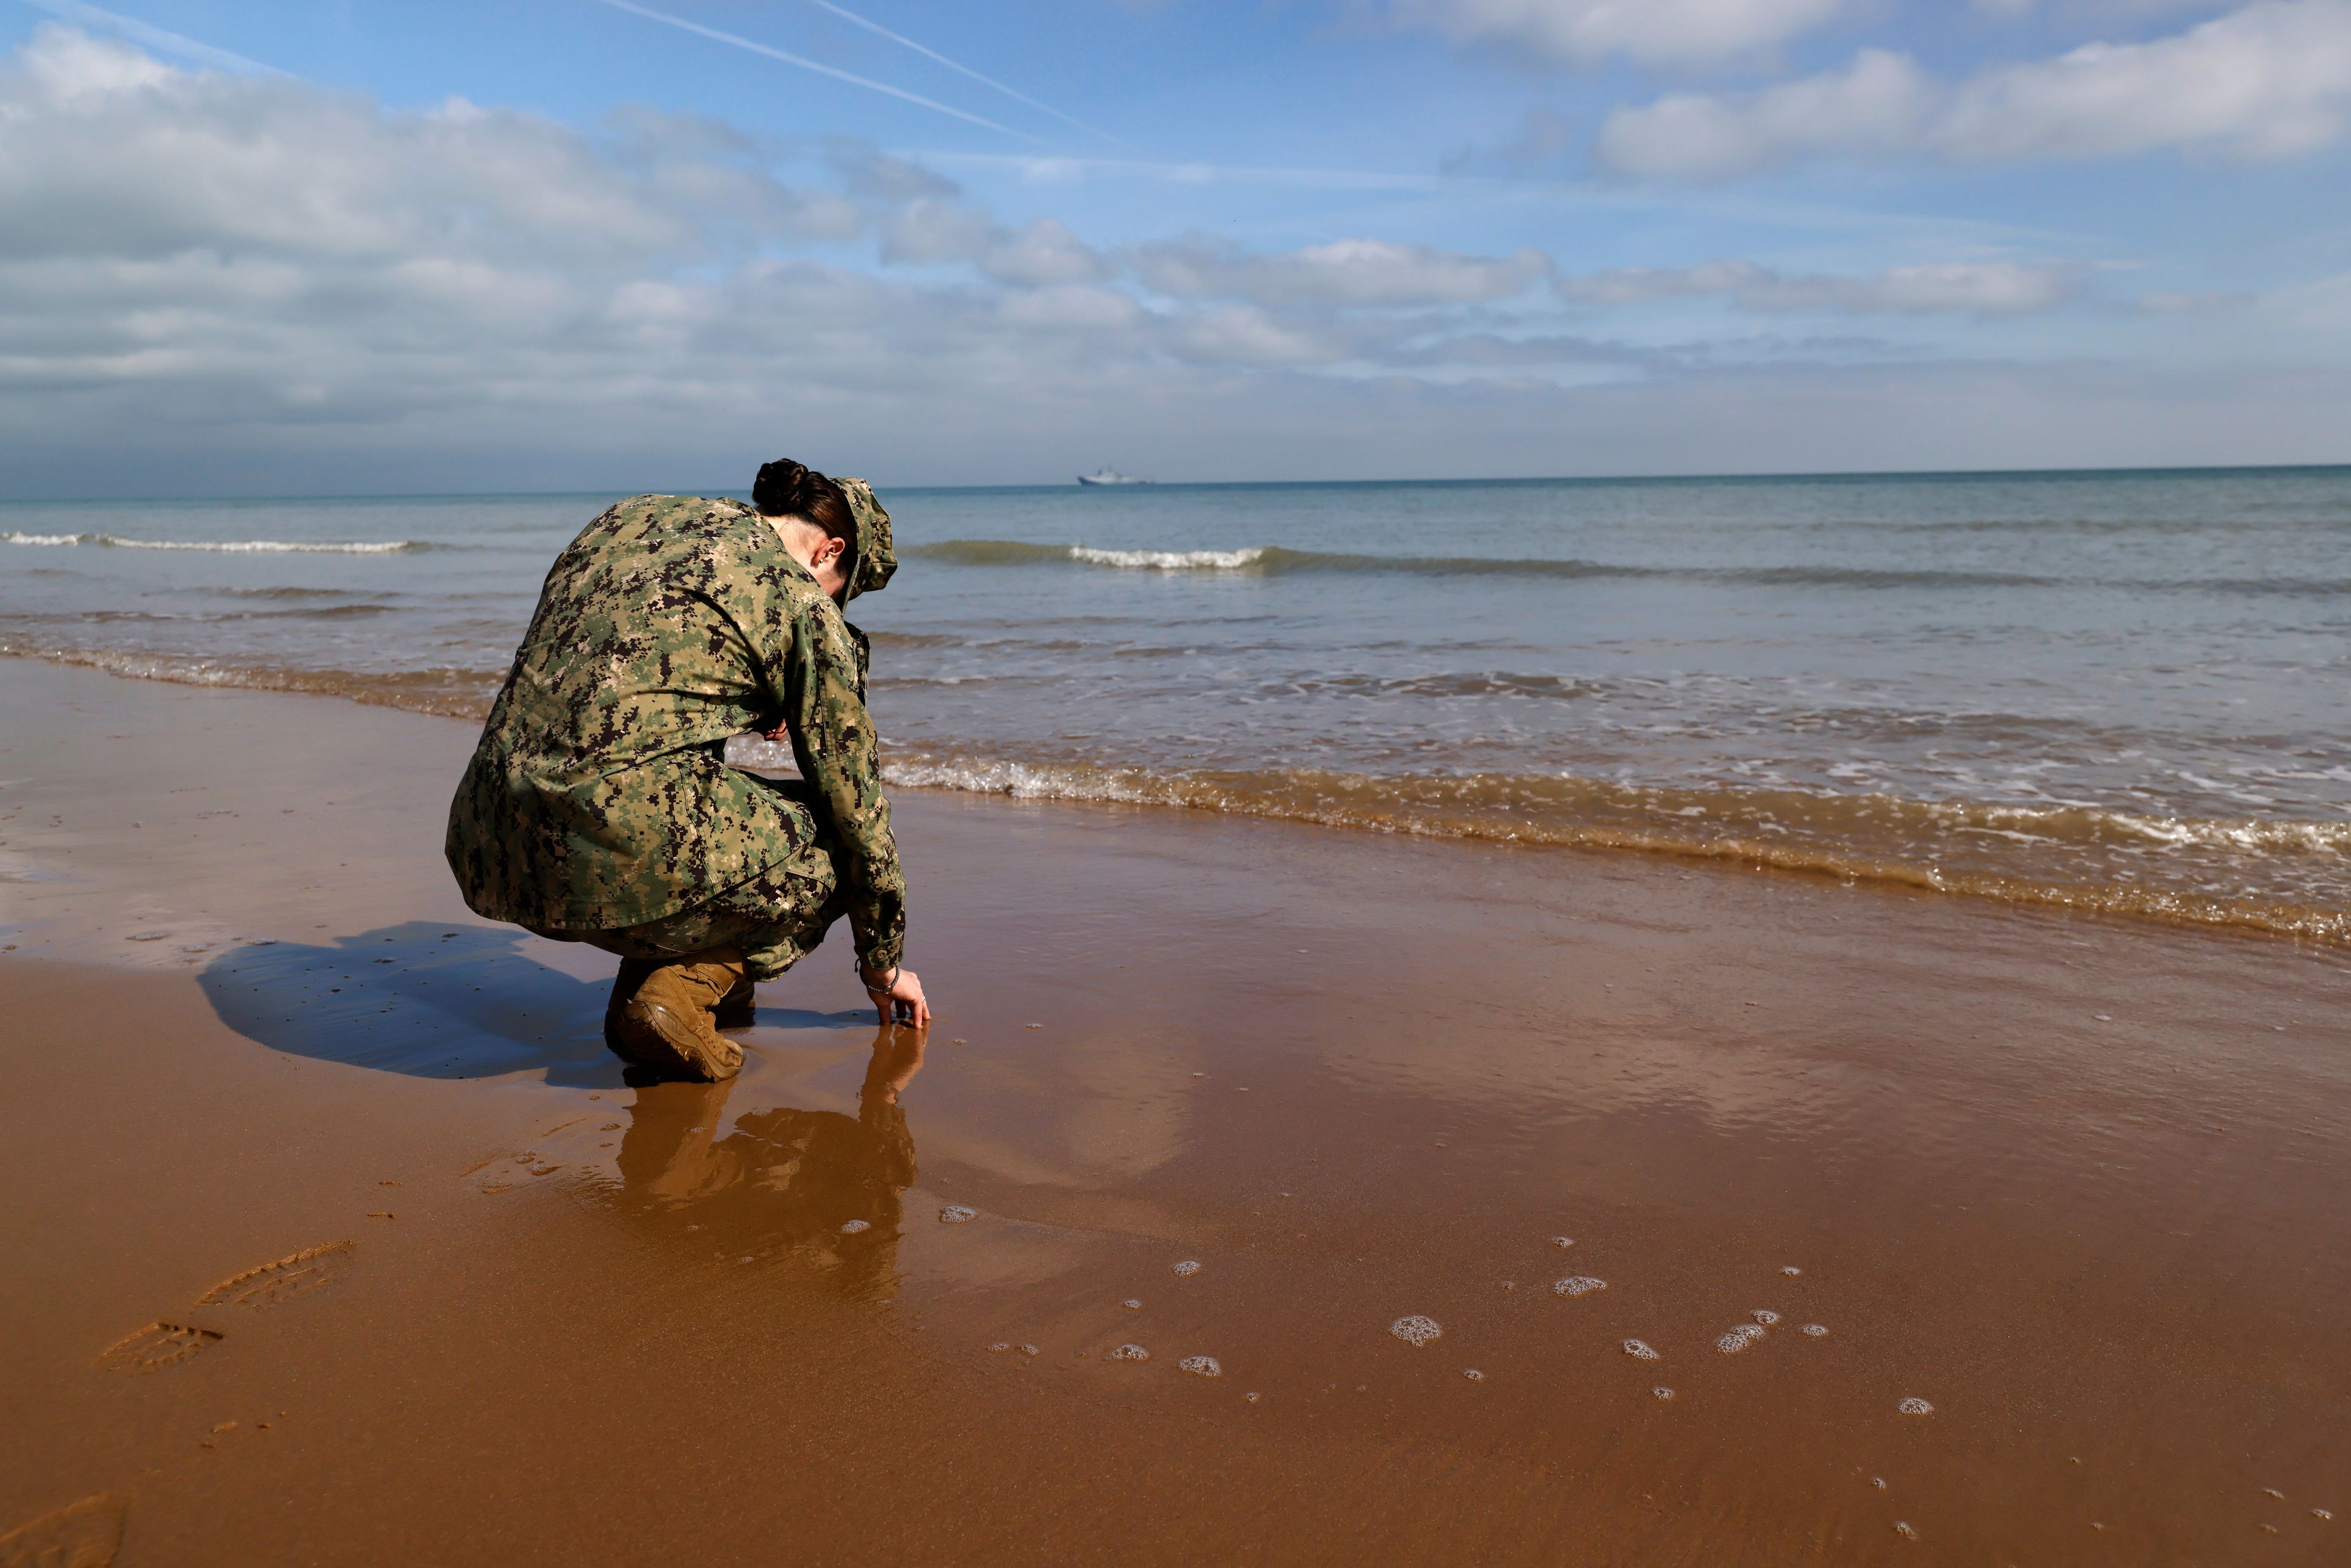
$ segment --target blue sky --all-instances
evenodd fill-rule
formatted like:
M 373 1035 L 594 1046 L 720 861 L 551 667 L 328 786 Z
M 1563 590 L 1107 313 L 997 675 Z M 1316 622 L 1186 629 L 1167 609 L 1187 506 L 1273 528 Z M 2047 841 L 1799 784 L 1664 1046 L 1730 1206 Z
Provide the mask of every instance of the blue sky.
M 2351 0 L 1288 0 L 1284 4 L 518 0 L 510 5 L 0 2 L 0 494 L 258 493 L 713 485 L 778 452 L 894 483 L 1057 481 L 1103 462 L 1171 480 L 2351 461 Z

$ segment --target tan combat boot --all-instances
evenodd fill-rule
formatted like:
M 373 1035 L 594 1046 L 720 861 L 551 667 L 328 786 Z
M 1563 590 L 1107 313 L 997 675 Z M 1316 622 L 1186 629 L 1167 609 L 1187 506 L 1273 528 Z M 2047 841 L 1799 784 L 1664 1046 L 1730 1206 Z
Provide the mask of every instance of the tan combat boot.
M 755 986 L 748 975 L 738 970 L 737 979 L 714 1011 L 715 1027 L 720 1030 L 754 1028 L 756 1020 Z
M 729 953 L 674 961 L 623 960 L 606 1014 L 605 1035 L 608 1046 L 622 1059 L 672 1076 L 716 1082 L 735 1076 L 743 1062 L 740 1046 L 716 1033 L 713 1013 L 746 978 L 742 963 Z

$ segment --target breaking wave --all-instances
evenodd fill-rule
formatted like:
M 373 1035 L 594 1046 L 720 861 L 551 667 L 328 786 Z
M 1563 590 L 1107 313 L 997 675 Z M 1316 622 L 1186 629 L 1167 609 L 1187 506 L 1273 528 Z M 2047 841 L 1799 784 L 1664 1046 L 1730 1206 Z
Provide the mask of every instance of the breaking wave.
M 1027 800 L 1113 803 L 1243 815 L 1342 829 L 1500 844 L 1639 852 L 2003 902 L 2351 944 L 2351 823 L 2340 820 L 2198 819 L 2079 806 L 2040 807 L 1707 783 L 1662 787 L 1564 774 L 1376 775 L 1308 768 L 1176 770 L 1092 761 L 991 755 L 978 747 L 893 748 L 884 775 L 893 785 L 992 794 Z M 54 645 L 0 632 L 0 652 L 175 684 L 314 694 L 475 721 L 486 714 L 506 670 L 458 667 L 375 672 L 312 668 Z
M 2098 580 L 2008 571 L 1883 570 L 1828 565 L 1727 567 L 1635 566 L 1575 559 L 1521 559 L 1471 557 L 1411 557 L 1297 550 L 1273 546 L 1186 550 L 1110 549 L 1081 545 L 990 539 L 957 539 L 902 547 L 901 556 L 972 567 L 1073 565 L 1133 570 L 1271 576 L 1296 573 L 1395 573 L 1423 576 L 1685 580 L 1735 584 L 1899 589 L 2111 588 L 2133 591 L 2324 597 L 2351 592 L 2351 580 L 2234 578 Z
M 434 715 L 478 720 L 486 716 L 507 671 L 452 667 L 381 673 L 228 662 L 132 651 L 41 645 L 0 634 L 0 653 L 103 671 L 120 676 L 182 685 L 319 695 Z
M 1646 852 L 2037 905 L 2351 943 L 2351 822 L 2268 820 L 2194 821 L 2087 808 L 2039 808 L 1718 786 L 1656 787 L 1561 775 L 1370 776 L 1314 769 L 1182 772 L 953 755 L 903 756 L 885 770 L 892 783 L 1034 799 L 1172 807 L 1442 839 Z
M 104 533 L 37 534 L 12 531 L 0 534 L 0 541 L 12 545 L 43 547 L 89 547 L 246 554 L 295 554 L 392 555 L 457 547 L 416 540 L 328 542 L 274 540 L 207 541 L 141 539 Z

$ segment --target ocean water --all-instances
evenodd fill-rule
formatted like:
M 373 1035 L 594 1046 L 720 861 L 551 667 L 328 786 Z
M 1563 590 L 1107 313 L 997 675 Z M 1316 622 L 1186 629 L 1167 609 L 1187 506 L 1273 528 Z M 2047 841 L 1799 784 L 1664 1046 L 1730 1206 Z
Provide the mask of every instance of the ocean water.
M 1961 894 L 2351 940 L 2351 468 L 1925 476 L 888 491 L 904 563 L 893 588 L 853 607 L 875 643 L 872 705 L 897 784 L 1254 813 L 1372 830 L 1707 857 Z M 496 689 L 554 553 L 613 496 L 0 505 L 0 649 L 152 678 L 318 691 L 445 714 L 480 713 Z

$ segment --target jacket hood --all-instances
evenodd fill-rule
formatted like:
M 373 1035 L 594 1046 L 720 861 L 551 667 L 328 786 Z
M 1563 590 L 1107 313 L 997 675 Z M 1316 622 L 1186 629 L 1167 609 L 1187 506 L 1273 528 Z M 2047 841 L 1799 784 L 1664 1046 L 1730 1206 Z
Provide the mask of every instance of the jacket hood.
M 852 546 L 852 559 L 843 598 L 845 601 L 863 592 L 882 591 L 897 569 L 889 515 L 877 499 L 870 485 L 862 478 L 834 478 L 834 482 L 849 499 L 854 523 L 854 537 Z

